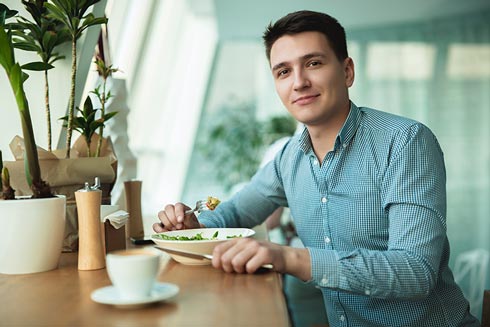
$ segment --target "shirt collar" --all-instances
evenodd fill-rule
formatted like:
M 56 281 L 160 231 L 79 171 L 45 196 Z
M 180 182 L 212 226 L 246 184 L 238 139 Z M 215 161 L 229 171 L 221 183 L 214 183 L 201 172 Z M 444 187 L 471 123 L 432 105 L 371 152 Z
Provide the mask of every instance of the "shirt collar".
M 351 101 L 350 104 L 350 110 L 348 116 L 336 138 L 335 147 L 342 145 L 347 145 L 351 140 L 355 134 L 360 124 L 361 117 L 359 108 Z M 306 127 L 305 127 L 298 140 L 299 146 L 304 153 L 308 153 L 312 148 L 310 136 L 308 131 Z
M 340 143 L 345 145 L 349 143 L 355 134 L 360 124 L 361 117 L 359 108 L 351 101 L 350 111 L 348 116 L 345 122 L 338 135 L 338 139 Z

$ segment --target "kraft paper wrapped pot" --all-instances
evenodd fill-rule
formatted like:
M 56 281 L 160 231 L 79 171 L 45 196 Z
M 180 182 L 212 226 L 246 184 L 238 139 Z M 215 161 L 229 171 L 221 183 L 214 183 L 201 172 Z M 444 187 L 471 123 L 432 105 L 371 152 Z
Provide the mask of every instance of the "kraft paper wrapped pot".
M 51 152 L 38 148 L 38 152 L 42 177 L 50 185 L 53 193 L 66 196 L 66 220 L 63 244 L 63 252 L 74 252 L 78 250 L 78 222 L 76 204 L 74 192 L 82 188 L 86 182 L 93 184 L 95 177 L 100 177 L 102 196 L 102 204 L 111 204 L 111 191 L 115 183 L 117 174 L 117 161 L 110 138 L 104 139 L 101 152 L 101 157 L 86 157 L 86 142 L 80 137 L 73 145 L 70 159 L 64 159 L 65 151 L 57 150 Z M 14 155 L 15 161 L 5 161 L 4 164 L 9 170 L 11 178 L 11 185 L 15 190 L 18 197 L 32 194 L 26 182 L 23 157 L 23 139 L 16 135 L 10 144 L 11 151 Z M 96 146 L 97 141 L 93 141 L 91 146 Z

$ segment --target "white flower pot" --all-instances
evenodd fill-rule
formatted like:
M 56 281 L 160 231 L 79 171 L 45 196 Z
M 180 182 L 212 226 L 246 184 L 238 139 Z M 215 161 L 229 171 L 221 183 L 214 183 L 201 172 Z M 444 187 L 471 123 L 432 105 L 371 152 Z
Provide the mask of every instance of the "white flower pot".
M 56 269 L 58 265 L 61 253 L 65 227 L 66 203 L 66 196 L 58 196 L 53 198 L 39 199 L 0 200 L 0 273 L 7 274 L 24 274 L 41 272 Z

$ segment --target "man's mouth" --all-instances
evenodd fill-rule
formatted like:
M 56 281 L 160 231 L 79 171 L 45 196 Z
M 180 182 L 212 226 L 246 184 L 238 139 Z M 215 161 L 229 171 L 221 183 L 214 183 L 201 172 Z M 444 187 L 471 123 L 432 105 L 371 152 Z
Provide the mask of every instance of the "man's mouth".
M 316 98 L 321 94 L 316 94 L 314 95 L 310 95 L 304 96 L 297 98 L 292 101 L 293 104 L 304 105 L 309 104 L 316 100 Z

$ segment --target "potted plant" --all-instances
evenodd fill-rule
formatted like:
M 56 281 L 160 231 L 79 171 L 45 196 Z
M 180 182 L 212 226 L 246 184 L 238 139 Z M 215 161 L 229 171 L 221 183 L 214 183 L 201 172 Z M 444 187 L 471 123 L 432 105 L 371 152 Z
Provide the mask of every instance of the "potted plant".
M 10 25 L 14 28 L 14 46 L 21 50 L 36 51 L 41 57 L 41 62 L 26 64 L 23 68 L 33 68 L 46 71 L 51 68 L 54 62 L 63 57 L 54 51 L 54 44 L 60 44 L 68 39 L 71 44 L 71 61 L 69 105 L 66 128 L 67 148 L 50 151 L 39 150 L 42 156 L 40 163 L 44 176 L 55 193 L 65 195 L 67 203 L 66 208 L 66 225 L 62 251 L 69 252 L 78 250 L 78 220 L 74 192 L 82 187 L 87 182 L 93 182 L 95 177 L 99 177 L 103 194 L 102 204 L 110 204 L 110 193 L 115 182 L 117 160 L 112 150 L 112 143 L 107 138 L 103 144 L 100 158 L 85 157 L 85 143 L 82 137 L 71 144 L 71 137 L 74 126 L 74 121 L 79 118 L 74 115 L 77 66 L 79 59 L 77 53 L 77 41 L 89 27 L 108 22 L 106 17 L 95 17 L 93 13 L 87 13 L 99 0 L 31 0 L 22 2 L 33 19 L 17 17 L 17 22 Z M 19 177 L 23 169 L 23 150 L 22 140 L 16 137 L 11 143 L 11 148 L 16 160 L 4 163 L 11 171 L 12 186 L 17 190 L 17 195 L 28 194 L 30 190 L 27 184 Z M 46 99 L 47 109 L 50 101 Z M 98 124 L 99 130 L 102 126 Z
M 92 153 L 91 149 L 92 147 L 92 141 L 97 130 L 103 129 L 105 122 L 106 122 L 115 115 L 117 114 L 117 112 L 105 113 L 100 109 L 94 109 L 90 96 L 88 96 L 84 103 L 83 110 L 77 107 L 77 112 L 82 115 L 74 117 L 73 122 L 73 128 L 81 134 L 84 139 L 86 143 L 87 153 L 87 157 L 98 156 L 100 153 L 100 145 L 98 141 L 97 146 L 96 153 Z M 68 121 L 68 116 L 65 116 L 61 118 L 65 123 L 64 125 L 65 127 Z M 100 110 L 101 112 L 101 117 L 96 119 L 97 112 Z M 102 136 L 99 136 L 98 140 L 102 140 Z
M 101 0 L 51 0 L 53 3 L 47 2 L 43 5 L 49 10 L 48 16 L 63 24 L 68 31 L 71 41 L 72 64 L 71 73 L 71 87 L 68 114 L 67 126 L 66 149 L 66 158 L 70 158 L 71 141 L 73 129 L 73 123 L 75 108 L 75 93 L 76 85 L 77 63 L 77 41 L 88 27 L 107 23 L 107 17 L 96 17 L 91 13 L 86 14 L 87 10 L 93 5 Z
M 97 146 L 95 156 L 99 157 L 101 152 L 103 137 L 104 133 L 103 133 L 106 121 L 114 116 L 116 112 L 106 114 L 106 105 L 108 101 L 112 96 L 110 90 L 107 90 L 107 81 L 110 76 L 114 73 L 120 70 L 115 68 L 111 65 L 107 65 L 106 62 L 104 52 L 101 50 L 97 56 L 95 62 L 94 62 L 97 68 L 97 72 L 102 79 L 102 84 L 98 86 L 91 92 L 96 95 L 101 105 L 101 113 L 102 123 L 99 128 L 99 137 L 97 142 Z M 102 87 L 102 90 L 99 89 Z
M 58 46 L 69 41 L 70 37 L 67 29 L 60 23 L 47 15 L 47 9 L 43 6 L 48 0 L 30 0 L 28 1 L 22 0 L 22 2 L 32 18 L 31 20 L 21 16 L 17 17 L 17 23 L 11 24 L 13 29 L 12 33 L 14 37 L 14 47 L 22 50 L 36 52 L 42 61 L 38 62 L 33 62 L 23 65 L 24 69 L 44 72 L 44 84 L 45 106 L 47 130 L 48 151 L 52 151 L 52 131 L 49 84 L 48 73 L 50 69 L 54 68 L 53 64 L 57 61 L 66 57 L 55 51 Z
M 0 64 L 5 71 L 10 83 L 16 102 L 20 116 L 25 146 L 25 175 L 33 195 L 28 199 L 0 200 L 0 273 L 31 273 L 49 270 L 56 268 L 58 264 L 63 239 L 65 223 L 65 198 L 61 196 L 53 196 L 49 185 L 41 178 L 41 174 L 36 144 L 34 136 L 28 101 L 24 89 L 24 82 L 28 76 L 24 73 L 20 64 L 15 60 L 14 49 L 11 32 L 4 20 L 13 16 L 17 13 L 8 9 L 5 5 L 0 5 Z M 10 181 L 8 170 L 3 166 L 2 173 L 2 188 L 9 187 Z M 19 243 L 19 237 L 24 241 Z

